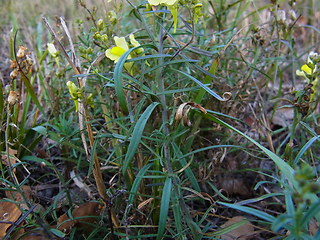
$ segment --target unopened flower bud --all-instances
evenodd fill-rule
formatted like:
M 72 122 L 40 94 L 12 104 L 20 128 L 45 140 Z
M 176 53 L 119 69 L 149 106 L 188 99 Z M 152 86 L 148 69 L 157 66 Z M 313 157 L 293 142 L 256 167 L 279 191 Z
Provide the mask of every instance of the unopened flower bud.
M 57 51 L 54 45 L 55 44 L 49 43 L 47 43 L 47 47 L 49 52 L 54 58 L 58 57 L 59 53 L 59 51 Z
M 277 19 L 277 20 L 279 23 L 280 24 L 284 24 L 286 19 L 286 12 L 283 10 L 278 10 L 276 15 Z
M 289 16 L 292 21 L 295 21 L 297 18 L 296 12 L 292 9 L 289 11 Z
M 103 28 L 103 24 L 104 25 L 103 19 L 99 19 L 97 22 L 97 26 L 100 32 Z

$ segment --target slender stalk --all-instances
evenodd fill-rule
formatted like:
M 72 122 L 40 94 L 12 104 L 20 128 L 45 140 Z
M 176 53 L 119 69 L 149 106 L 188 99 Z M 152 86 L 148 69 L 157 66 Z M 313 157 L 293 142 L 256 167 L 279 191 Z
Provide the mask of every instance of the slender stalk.
M 162 105 L 162 116 L 163 132 L 165 136 L 169 136 L 168 119 L 168 114 L 167 109 L 166 98 L 165 94 L 161 94 L 159 97 Z M 170 156 L 171 156 L 170 152 L 170 148 L 166 140 L 164 143 L 164 154 L 167 166 L 167 169 L 170 174 L 174 173 L 173 172 L 170 160 Z M 156 78 L 158 81 L 158 88 L 161 93 L 165 92 L 164 81 L 163 72 L 163 68 L 159 68 L 156 74 Z M 160 26 L 159 39 L 159 46 L 158 50 L 159 54 L 163 54 L 163 47 L 164 31 L 162 27 L 163 26 Z M 160 58 L 159 61 L 159 66 L 163 65 L 164 61 L 164 58 Z
M 100 196 L 106 203 L 109 213 L 111 217 L 112 223 L 110 225 L 111 230 L 113 231 L 113 227 L 112 222 L 118 228 L 119 224 L 118 220 L 114 211 L 111 207 L 111 199 L 106 193 L 106 186 L 103 180 L 102 174 L 101 172 L 100 163 L 96 152 L 90 152 L 93 154 L 94 164 L 93 170 L 93 174 L 98 192 Z M 48 29 L 58 46 L 61 51 L 74 71 L 76 75 L 80 75 L 81 71 L 74 61 L 75 61 L 75 55 L 73 60 L 70 58 L 61 42 L 53 30 L 45 17 L 42 17 Z M 94 144 L 94 138 L 87 107 L 87 104 L 85 104 L 81 101 L 79 108 L 79 112 L 81 111 L 83 117 L 85 122 L 87 134 L 89 139 L 90 149 L 92 149 Z M 83 79 L 77 77 L 80 88 L 84 87 Z M 81 129 L 82 124 L 80 117 L 79 123 Z M 87 142 L 83 141 L 84 146 L 86 149 L 86 143 Z M 88 151 L 87 153 L 87 158 L 90 159 Z M 63 30 L 67 31 L 66 26 Z M 85 95 L 82 99 L 86 99 Z M 72 44 L 71 39 L 69 39 L 71 44 Z M 66 32 L 67 36 L 69 34 Z

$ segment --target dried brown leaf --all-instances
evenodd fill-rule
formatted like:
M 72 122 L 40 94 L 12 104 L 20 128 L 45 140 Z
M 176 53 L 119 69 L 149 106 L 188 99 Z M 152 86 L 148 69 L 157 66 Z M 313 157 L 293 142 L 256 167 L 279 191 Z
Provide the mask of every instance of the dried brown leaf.
M 190 127 L 192 125 L 190 119 L 188 118 L 188 114 L 191 108 L 196 108 L 198 109 L 205 114 L 207 113 L 206 109 L 204 108 L 199 104 L 192 102 L 186 102 L 181 104 L 180 104 L 176 112 L 175 117 L 175 121 L 181 121 L 179 120 L 183 119 L 183 124 L 184 126 L 188 126 Z
M 83 204 L 72 211 L 72 219 L 71 220 L 67 213 L 64 214 L 58 218 L 58 228 L 59 230 L 64 232 L 65 233 L 69 233 L 72 228 L 76 226 L 80 227 L 81 228 L 85 228 L 89 227 L 89 223 L 92 223 L 96 221 L 95 217 L 100 215 L 103 209 L 103 205 L 101 203 L 95 202 L 90 202 Z
M 9 222 L 7 223 L 0 223 L 0 238 L 4 237 L 8 228 L 12 225 L 11 223 L 16 221 L 20 216 L 21 215 L 21 211 L 17 206 L 17 205 L 11 202 L 6 202 L 2 201 L 4 202 L 0 202 L 0 221 Z
M 230 219 L 225 223 L 222 226 L 221 224 L 221 228 L 225 228 L 239 222 L 243 221 L 247 221 L 248 222 L 243 225 L 242 225 L 235 229 L 221 236 L 221 239 L 226 240 L 245 240 L 249 239 L 254 235 L 255 235 L 254 227 L 252 225 L 245 217 L 241 216 L 237 216 Z

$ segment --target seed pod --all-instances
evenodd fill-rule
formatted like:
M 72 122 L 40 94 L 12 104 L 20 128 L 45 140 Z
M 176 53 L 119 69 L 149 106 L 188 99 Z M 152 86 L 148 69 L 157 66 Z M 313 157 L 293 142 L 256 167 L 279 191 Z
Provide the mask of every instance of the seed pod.
M 17 55 L 18 58 L 22 58 L 26 56 L 26 54 L 27 48 L 23 46 L 20 46 L 18 50 Z
M 13 91 L 10 91 L 9 95 L 7 100 L 8 100 L 9 105 L 12 105 L 10 106 L 15 105 L 18 101 L 18 96 L 17 92 Z

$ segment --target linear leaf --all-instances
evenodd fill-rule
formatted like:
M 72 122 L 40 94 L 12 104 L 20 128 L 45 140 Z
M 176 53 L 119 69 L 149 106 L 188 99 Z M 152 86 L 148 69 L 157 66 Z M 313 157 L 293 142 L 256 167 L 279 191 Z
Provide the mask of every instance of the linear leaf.
M 132 187 L 130 191 L 130 194 L 128 200 L 128 204 L 133 204 L 133 203 L 135 196 L 136 195 L 139 188 L 140 183 L 143 178 L 143 177 L 147 171 L 153 164 L 154 163 L 150 163 L 146 165 L 138 172 L 138 173 L 132 185 Z
M 158 233 L 157 240 L 162 238 L 165 230 L 167 217 L 168 216 L 169 206 L 171 194 L 172 183 L 172 179 L 169 177 L 167 177 L 166 182 L 165 180 L 163 191 L 161 200 L 160 213 L 158 228 Z
M 301 149 L 294 160 L 294 163 L 297 164 L 299 160 L 302 156 L 314 142 L 320 138 L 320 135 L 316 136 L 310 139 Z
M 145 127 L 146 123 L 154 109 L 160 103 L 156 102 L 153 102 L 155 103 L 150 104 L 140 117 L 137 122 L 134 128 L 132 135 L 124 161 L 122 167 L 122 173 L 124 174 L 127 169 L 128 166 L 134 155 L 139 144 L 141 140 L 143 131 Z
M 178 70 L 175 70 L 178 72 L 184 75 L 189 78 L 196 83 L 205 90 L 211 95 L 217 99 L 221 101 L 225 100 L 221 97 L 211 89 L 208 86 L 197 79 L 188 74 Z
M 218 203 L 227 207 L 235 209 L 240 211 L 245 212 L 260 218 L 269 222 L 270 223 L 272 223 L 276 218 L 266 213 L 259 210 L 248 207 L 235 204 L 226 203 L 218 201 L 217 203 Z
M 270 159 L 274 161 L 274 162 L 288 180 L 291 185 L 296 189 L 299 189 L 299 185 L 294 176 L 294 169 L 282 159 L 274 153 L 269 150 L 250 137 L 243 133 L 239 130 L 235 128 L 221 120 L 212 115 L 200 113 L 202 116 L 213 121 L 222 125 L 232 130 L 247 139 L 261 149 Z
M 139 48 L 141 48 L 144 46 L 153 46 L 149 44 L 145 44 L 147 45 L 142 45 L 137 47 L 131 48 L 124 53 L 120 58 L 116 64 L 114 71 L 114 78 L 115 88 L 116 94 L 118 98 L 119 104 L 122 110 L 126 113 L 128 113 L 128 108 L 126 98 L 123 89 L 122 79 L 122 75 L 123 67 L 127 59 L 131 52 Z

